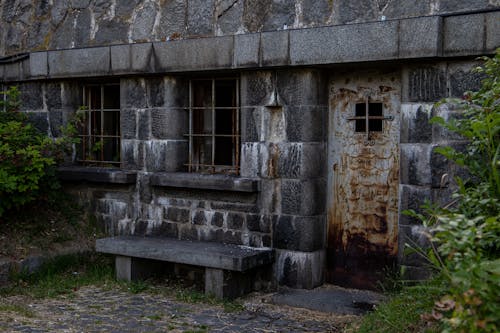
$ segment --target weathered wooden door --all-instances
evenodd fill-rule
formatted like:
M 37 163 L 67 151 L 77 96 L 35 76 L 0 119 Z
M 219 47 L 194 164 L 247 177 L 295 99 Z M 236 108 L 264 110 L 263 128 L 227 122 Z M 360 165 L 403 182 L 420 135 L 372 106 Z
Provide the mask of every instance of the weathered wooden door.
M 374 288 L 378 279 L 384 274 L 385 266 L 391 266 L 397 256 L 399 164 L 399 125 L 400 91 L 399 75 L 394 73 L 385 75 L 367 74 L 355 76 L 351 75 L 333 79 L 330 85 L 329 147 L 328 239 L 327 260 L 327 281 L 346 286 L 362 288 Z

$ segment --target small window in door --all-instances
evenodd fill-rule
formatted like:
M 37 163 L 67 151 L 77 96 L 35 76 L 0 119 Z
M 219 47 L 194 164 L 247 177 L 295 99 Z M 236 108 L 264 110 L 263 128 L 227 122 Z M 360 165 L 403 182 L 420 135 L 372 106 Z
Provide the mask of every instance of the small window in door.
M 383 128 L 383 103 L 357 103 L 355 107 L 355 132 L 363 133 L 367 132 L 366 126 L 368 125 L 368 132 L 382 132 Z M 367 114 L 366 109 L 368 106 L 368 116 Z

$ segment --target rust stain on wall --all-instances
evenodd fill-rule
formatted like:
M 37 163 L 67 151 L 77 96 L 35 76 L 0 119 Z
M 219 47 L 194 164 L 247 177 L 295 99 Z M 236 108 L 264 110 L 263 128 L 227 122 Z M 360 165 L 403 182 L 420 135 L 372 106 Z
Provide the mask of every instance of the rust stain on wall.
M 387 77 L 365 78 L 361 77 L 346 79 L 336 79 L 331 83 L 329 153 L 329 159 L 331 174 L 329 180 L 330 191 L 329 195 L 328 256 L 327 279 L 331 282 L 355 287 L 374 288 L 382 270 L 394 260 L 397 254 L 398 189 L 399 185 L 399 90 L 398 83 Z M 354 116 L 356 103 L 362 103 L 368 99 L 370 103 L 382 103 L 384 115 L 394 116 L 394 121 L 384 121 L 382 131 L 369 133 L 371 144 L 367 144 L 366 134 L 354 132 L 354 122 L 349 119 Z

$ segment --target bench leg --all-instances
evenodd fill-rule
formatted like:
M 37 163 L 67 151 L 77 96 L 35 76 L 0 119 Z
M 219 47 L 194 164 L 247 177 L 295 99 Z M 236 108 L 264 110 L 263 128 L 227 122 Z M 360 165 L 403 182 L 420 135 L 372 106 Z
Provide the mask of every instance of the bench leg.
M 132 258 L 130 257 L 120 256 L 116 256 L 115 261 L 116 278 L 119 280 L 131 281 L 132 279 Z
M 230 299 L 238 297 L 252 291 L 252 282 L 251 275 L 247 274 L 219 269 L 205 268 L 205 295 L 212 295 L 219 299 Z

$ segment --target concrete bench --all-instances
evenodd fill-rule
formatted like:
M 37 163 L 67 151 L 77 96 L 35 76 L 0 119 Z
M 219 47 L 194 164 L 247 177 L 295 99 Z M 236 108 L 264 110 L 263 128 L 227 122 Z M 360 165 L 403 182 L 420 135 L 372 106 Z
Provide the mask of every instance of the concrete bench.
M 143 259 L 147 259 L 159 261 L 198 266 L 205 268 L 205 293 L 213 295 L 218 298 L 232 298 L 240 296 L 250 291 L 253 280 L 252 274 L 256 268 L 270 264 L 274 261 L 274 251 L 270 249 L 259 249 L 219 243 L 196 241 L 187 241 L 170 238 L 136 237 L 132 235 L 99 239 L 96 242 L 96 251 L 98 252 L 116 255 L 115 263 L 117 279 L 132 281 L 148 275 L 148 264 L 144 264 Z

